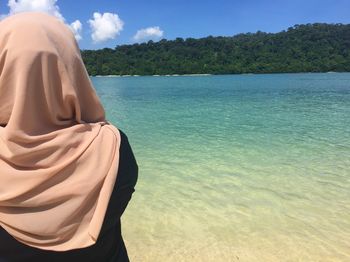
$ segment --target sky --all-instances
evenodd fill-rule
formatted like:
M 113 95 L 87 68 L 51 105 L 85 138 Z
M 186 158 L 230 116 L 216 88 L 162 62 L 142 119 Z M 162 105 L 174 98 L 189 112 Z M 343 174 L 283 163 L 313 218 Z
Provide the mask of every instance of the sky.
M 199 38 L 209 36 L 230 36 L 241 33 L 261 31 L 268 32 L 278 32 L 296 24 L 314 23 L 318 22 L 350 24 L 350 0 L 0 0 L 0 19 L 4 19 L 6 16 L 25 11 L 42 11 L 52 14 L 64 21 L 73 31 L 82 49 L 98 49 L 106 47 L 113 48 L 118 45 L 145 42 L 150 40 L 157 41 L 163 38 L 171 40 L 177 37 L 188 38 L 188 37 Z

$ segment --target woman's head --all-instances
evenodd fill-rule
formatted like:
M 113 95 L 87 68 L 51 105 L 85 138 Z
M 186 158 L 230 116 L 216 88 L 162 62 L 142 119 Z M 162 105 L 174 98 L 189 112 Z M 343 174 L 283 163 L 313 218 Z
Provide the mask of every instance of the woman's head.
M 104 121 L 104 111 L 94 90 L 81 58 L 80 52 L 72 32 L 61 20 L 43 13 L 28 12 L 19 14 L 6 18 L 0 22 L 0 125 L 13 125 L 14 128 L 22 130 L 26 133 L 34 135 L 44 133 L 71 126 L 77 123 Z
M 23 13 L 6 18 L 0 22 L 0 126 L 0 140 L 0 225 L 18 240 L 24 243 L 38 248 L 62 251 L 85 247 L 95 243 L 100 231 L 118 169 L 120 137 L 118 130 L 105 122 L 104 110 L 92 86 L 81 58 L 79 49 L 72 33 L 62 21 L 48 15 L 39 13 Z

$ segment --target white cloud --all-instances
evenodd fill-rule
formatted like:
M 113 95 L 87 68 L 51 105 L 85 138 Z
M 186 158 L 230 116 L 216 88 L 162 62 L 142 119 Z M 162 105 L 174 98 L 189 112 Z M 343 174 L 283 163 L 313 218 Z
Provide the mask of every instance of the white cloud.
M 90 25 L 92 32 L 91 36 L 94 42 L 97 43 L 116 38 L 116 36 L 120 34 L 120 33 L 123 29 L 124 23 L 119 17 L 117 14 L 109 13 L 105 13 L 101 14 L 101 13 L 96 12 L 93 14 L 93 18 L 88 21 Z
M 154 40 L 158 40 L 163 36 L 164 32 L 164 31 L 161 30 L 160 27 L 156 26 L 154 27 L 150 27 L 143 29 L 138 30 L 136 34 L 135 34 L 133 38 L 135 41 Z
M 70 28 L 74 34 L 77 41 L 81 40 L 82 38 L 81 34 L 82 30 L 82 25 L 80 21 L 78 20 L 75 21 L 69 25 Z
M 65 22 L 65 19 L 61 13 L 57 4 L 57 0 L 8 0 L 9 14 L 0 14 L 0 20 L 10 15 L 22 12 L 33 11 L 45 12 L 58 18 Z M 81 21 L 77 20 L 69 25 L 68 25 L 73 32 L 78 42 L 81 38 L 82 26 Z
M 57 0 L 9 0 L 8 2 L 8 6 L 10 9 L 9 15 L 27 11 L 38 11 L 45 12 L 54 16 L 64 21 L 64 19 L 62 15 L 59 10 L 59 8 L 56 4 Z

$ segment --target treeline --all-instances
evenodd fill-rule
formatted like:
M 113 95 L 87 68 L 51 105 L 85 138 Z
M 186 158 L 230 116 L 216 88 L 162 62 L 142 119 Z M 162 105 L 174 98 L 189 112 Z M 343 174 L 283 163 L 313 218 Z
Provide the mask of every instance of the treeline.
M 83 50 L 82 55 L 88 71 L 90 75 L 145 75 L 186 74 L 221 74 L 254 73 L 306 72 L 350 71 L 350 25 L 318 23 L 314 24 L 296 25 L 278 33 L 266 33 L 262 32 L 239 34 L 232 37 L 208 37 L 199 39 L 189 38 L 185 39 L 179 38 L 170 41 L 164 39 L 158 42 L 150 41 L 146 43 L 118 46 L 114 49 L 107 48 L 98 50 Z

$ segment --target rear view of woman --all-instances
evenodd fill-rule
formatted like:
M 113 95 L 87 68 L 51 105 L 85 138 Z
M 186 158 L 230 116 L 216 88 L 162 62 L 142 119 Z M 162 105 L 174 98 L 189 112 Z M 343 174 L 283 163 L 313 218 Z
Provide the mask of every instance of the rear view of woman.
M 81 58 L 79 49 L 71 31 L 63 22 L 51 16 L 41 13 L 21 13 L 0 21 L 0 261 L 129 261 L 121 233 L 120 218 L 132 195 L 137 178 L 137 164 L 125 134 L 106 121 L 104 110 L 94 90 Z

